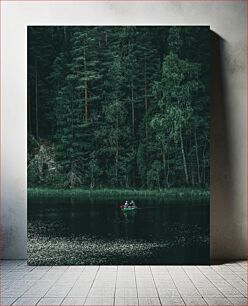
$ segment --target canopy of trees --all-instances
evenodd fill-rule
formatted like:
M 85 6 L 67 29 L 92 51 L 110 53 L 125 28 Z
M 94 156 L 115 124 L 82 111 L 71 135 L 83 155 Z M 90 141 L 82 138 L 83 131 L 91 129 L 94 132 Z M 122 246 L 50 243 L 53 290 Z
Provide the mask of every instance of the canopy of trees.
M 28 186 L 42 186 L 70 188 L 78 187 L 91 188 L 113 187 L 134 188 L 209 187 L 209 131 L 210 127 L 209 96 L 209 27 L 149 27 L 119 26 L 111 27 L 99 26 L 75 27 L 53 26 L 41 27 L 33 26 L 28 28 Z

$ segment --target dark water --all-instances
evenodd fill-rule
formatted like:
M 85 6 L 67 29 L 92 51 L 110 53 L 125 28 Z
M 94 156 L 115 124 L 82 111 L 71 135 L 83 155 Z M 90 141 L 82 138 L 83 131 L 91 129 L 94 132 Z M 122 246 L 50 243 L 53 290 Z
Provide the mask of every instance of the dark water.
M 123 212 L 119 209 L 115 200 L 84 199 L 66 198 L 68 199 L 54 198 L 33 198 L 28 201 L 29 238 L 36 236 L 63 239 L 70 239 L 70 241 L 83 237 L 89 238 L 92 241 L 101 241 L 101 245 L 103 249 L 102 254 L 108 258 L 108 249 L 104 250 L 104 242 L 108 243 L 117 242 L 123 245 L 131 241 L 134 246 L 142 244 L 142 248 L 147 244 L 147 255 L 142 260 L 142 254 L 134 249 L 133 253 L 127 255 L 124 251 L 122 259 L 122 253 L 118 253 L 118 259 L 111 255 L 111 260 L 106 259 L 99 262 L 107 264 L 209 264 L 209 202 L 189 202 L 181 200 L 177 202 L 169 202 L 164 200 L 144 199 L 136 199 L 138 210 L 129 212 Z M 85 253 L 83 263 L 94 263 L 94 259 L 88 262 Z M 31 258 L 36 249 L 32 246 Z M 129 243 L 126 248 L 131 248 Z M 99 263 L 95 258 L 95 264 Z M 36 256 L 40 256 L 37 252 Z

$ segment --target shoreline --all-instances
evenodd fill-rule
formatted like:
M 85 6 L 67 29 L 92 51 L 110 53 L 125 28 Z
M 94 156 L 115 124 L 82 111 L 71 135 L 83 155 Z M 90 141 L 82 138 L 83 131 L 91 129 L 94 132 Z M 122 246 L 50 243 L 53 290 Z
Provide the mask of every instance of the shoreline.
M 195 200 L 206 200 L 210 199 L 210 193 L 209 189 L 199 188 L 176 188 L 156 190 L 129 189 L 110 189 L 106 188 L 100 189 L 83 189 L 79 188 L 71 189 L 61 189 L 39 188 L 28 188 L 27 191 L 28 197 L 32 198 L 35 197 L 71 197 L 76 198 L 80 197 L 97 198 L 121 198 L 125 197 L 142 198 L 160 198 L 180 200 Z

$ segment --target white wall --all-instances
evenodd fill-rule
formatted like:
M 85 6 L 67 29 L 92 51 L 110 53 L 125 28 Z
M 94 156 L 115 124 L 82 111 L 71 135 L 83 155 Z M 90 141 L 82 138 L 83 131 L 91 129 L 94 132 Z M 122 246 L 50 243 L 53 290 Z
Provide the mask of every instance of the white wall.
M 2 1 L 2 59 L 2 96 L 1 131 L 2 135 L 1 158 L 1 181 L 2 187 L 1 198 L 1 223 L 4 235 L 3 258 L 26 258 L 26 227 L 27 223 L 26 190 L 26 140 L 27 136 L 26 121 L 27 37 L 27 25 L 111 25 L 115 24 L 124 25 L 128 24 L 137 25 L 210 25 L 212 31 L 222 38 L 218 41 L 213 40 L 214 52 L 214 64 L 212 78 L 213 83 L 211 157 L 212 168 L 211 173 L 211 258 L 246 258 L 246 238 L 247 229 L 246 224 L 246 150 L 247 146 L 246 131 L 246 104 L 247 100 L 246 63 L 246 3 L 241 1 L 178 1 L 124 2 L 56 1 Z

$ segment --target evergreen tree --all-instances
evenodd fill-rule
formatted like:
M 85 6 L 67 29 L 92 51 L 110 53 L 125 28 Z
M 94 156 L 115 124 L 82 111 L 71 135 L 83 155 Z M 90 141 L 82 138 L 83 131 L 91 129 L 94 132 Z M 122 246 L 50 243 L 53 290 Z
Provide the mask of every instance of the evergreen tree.
M 78 26 L 68 27 L 28 27 L 28 122 L 29 144 L 28 148 L 29 178 L 29 184 L 66 187 L 72 188 L 77 186 L 90 188 L 107 187 L 162 188 L 192 186 L 209 187 L 209 32 L 207 27 L 137 27 L 126 26 L 104 27 Z M 35 155 L 42 151 L 52 155 L 45 159 L 53 161 L 46 172 L 43 168 L 36 173 L 37 168 L 32 168 L 36 163 Z
M 189 61 L 180 59 L 177 53 L 180 53 L 180 49 L 182 45 L 180 38 L 179 28 L 172 27 L 169 33 L 168 42 L 170 53 L 165 58 L 163 63 L 161 83 L 159 85 L 161 98 L 158 103 L 161 111 L 160 114 L 156 115 L 152 122 L 153 126 L 157 128 L 159 132 L 157 136 L 160 140 L 163 152 L 163 166 L 165 169 L 165 154 L 167 146 L 167 141 L 172 136 L 175 142 L 175 145 L 179 145 L 181 153 L 186 185 L 189 185 L 189 173 L 184 136 L 185 130 L 191 128 L 191 122 L 193 114 L 193 109 L 192 100 L 202 85 L 198 77 L 200 72 L 200 65 Z

